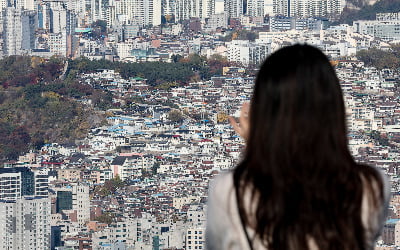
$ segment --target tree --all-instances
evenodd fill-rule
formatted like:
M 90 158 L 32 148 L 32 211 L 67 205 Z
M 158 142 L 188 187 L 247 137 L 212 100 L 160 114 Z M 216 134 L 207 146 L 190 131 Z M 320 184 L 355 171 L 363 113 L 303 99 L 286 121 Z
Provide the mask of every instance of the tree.
M 175 63 L 179 62 L 183 57 L 181 55 L 177 54 L 175 55 L 174 53 L 171 57 L 172 61 Z
M 92 34 L 91 34 L 93 38 L 98 39 L 103 39 L 106 37 L 107 33 L 107 22 L 104 20 L 98 20 L 91 24 L 92 28 Z
M 384 146 L 389 146 L 389 141 L 387 137 L 386 136 L 382 136 L 382 134 L 378 131 L 375 130 L 371 131 L 369 135 L 370 135 L 371 139 L 375 140 L 376 141 L 381 145 Z
M 356 55 L 359 60 L 363 61 L 366 66 L 372 66 L 377 68 L 378 69 L 388 68 L 392 69 L 396 69 L 400 67 L 400 48 L 397 46 L 392 46 L 391 50 L 389 51 L 385 51 L 375 48 L 371 48 L 367 50 L 363 50 L 359 51 Z
M 376 13 L 388 13 L 400 12 L 400 1 L 396 0 L 383 0 L 377 1 L 372 5 L 365 4 L 368 1 L 360 0 L 350 0 L 347 4 L 353 5 L 360 8 L 358 11 L 353 8 L 349 8 L 347 7 L 343 9 L 341 16 L 338 23 L 346 23 L 351 25 L 353 21 L 358 20 L 374 20 L 376 17 Z
M 99 216 L 95 217 L 95 219 L 94 220 L 99 222 L 101 223 L 105 223 L 109 225 L 113 222 L 114 218 L 114 216 L 110 213 L 107 213 L 103 214 Z
M 174 123 L 178 123 L 183 121 L 184 119 L 184 118 L 181 112 L 180 111 L 175 109 L 176 110 L 171 110 L 168 114 L 168 120 L 169 120 Z

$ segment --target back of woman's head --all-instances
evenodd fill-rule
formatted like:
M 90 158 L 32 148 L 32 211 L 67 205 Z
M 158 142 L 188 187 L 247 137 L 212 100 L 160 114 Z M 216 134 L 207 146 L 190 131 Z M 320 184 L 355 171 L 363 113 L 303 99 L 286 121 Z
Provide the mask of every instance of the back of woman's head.
M 308 239 L 313 238 L 320 249 L 366 249 L 364 231 L 361 220 L 361 204 L 363 188 L 360 175 L 361 169 L 369 169 L 356 164 L 351 156 L 347 147 L 347 138 L 345 122 L 345 109 L 341 89 L 334 70 L 326 56 L 318 49 L 308 45 L 295 45 L 280 49 L 267 58 L 259 70 L 250 107 L 250 129 L 243 161 L 234 171 L 235 184 L 243 194 L 251 186 L 253 200 L 257 205 L 254 217 L 244 216 L 246 224 L 253 226 L 257 234 L 270 249 L 308 249 Z M 245 215 L 246 205 L 239 199 L 239 210 Z

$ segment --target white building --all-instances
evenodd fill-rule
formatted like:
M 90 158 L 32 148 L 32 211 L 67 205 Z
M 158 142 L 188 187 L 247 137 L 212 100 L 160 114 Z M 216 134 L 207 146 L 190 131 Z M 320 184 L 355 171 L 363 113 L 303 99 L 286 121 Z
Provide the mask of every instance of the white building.
M 231 42 L 227 43 L 228 53 L 228 61 L 240 62 L 244 65 L 248 65 L 252 64 L 257 65 L 263 62 L 267 56 L 271 53 L 271 43 L 262 43 L 250 42 L 246 40 L 234 40 Z
M 289 17 L 329 17 L 334 19 L 338 17 L 343 10 L 345 6 L 345 0 L 273 0 L 272 8 L 274 15 L 283 15 Z
M 85 225 L 90 219 L 90 203 L 89 190 L 89 186 L 88 186 L 81 184 L 74 184 L 72 187 L 72 208 L 77 211 L 77 221 L 80 226 L 85 226 Z
M 48 45 L 50 52 L 56 55 L 66 56 L 67 50 L 67 43 L 66 32 L 63 32 L 59 33 L 50 33 L 48 36 Z
M 84 227 L 90 219 L 90 207 L 89 186 L 79 183 L 71 183 L 71 185 L 64 187 L 55 189 L 57 192 L 57 210 L 63 210 L 64 213 L 69 215 L 72 222 L 77 224 L 78 227 Z
M 206 18 L 210 17 L 211 15 L 215 13 L 215 0 L 176 0 L 175 3 L 175 12 L 176 20 L 186 20 L 192 18 L 190 17 L 195 17 L 203 19 Z
M 5 8 L 3 26 L 3 34 L 4 46 L 3 50 L 5 55 L 20 55 L 22 52 L 21 48 L 22 44 L 22 31 L 21 18 L 22 14 L 20 9 L 16 9 L 12 7 Z
M 265 13 L 265 0 L 247 0 L 247 15 L 253 17 L 264 17 Z
M 0 200 L 10 201 L 14 201 L 19 199 L 25 196 L 36 196 L 47 197 L 47 191 L 48 185 L 47 178 L 47 174 L 43 172 L 33 173 L 29 168 L 25 167 L 19 167 L 15 168 L 0 168 Z
M 11 1 L 15 3 L 15 7 L 14 4 L 12 4 L 13 6 L 14 7 L 18 9 L 31 10 L 35 10 L 35 1 L 33 0 L 17 0 L 14 2 L 15 1 Z
M 4 46 L 3 44 L 4 55 L 21 55 L 28 52 L 34 48 L 35 34 L 35 30 L 37 25 L 35 12 L 31 11 L 26 11 L 12 7 L 5 8 L 3 24 L 3 34 Z
M 227 15 L 231 18 L 237 18 L 241 15 L 243 14 L 243 8 L 244 8 L 242 0 L 225 0 L 224 3 L 225 12 L 229 14 Z
M 114 2 L 115 6 L 115 16 L 125 16 L 125 22 L 138 22 L 139 25 L 144 26 L 151 25 L 156 26 L 161 24 L 161 0 L 122 0 Z
M 386 41 L 399 40 L 400 38 L 400 19 L 398 20 L 377 20 L 363 21 L 361 20 L 353 22 L 353 28 L 355 32 L 366 35 L 370 35 L 376 38 L 379 38 Z
M 228 24 L 228 17 L 226 13 L 225 12 L 221 12 L 223 13 L 215 14 L 211 15 L 209 19 L 206 28 L 212 31 L 213 31 L 217 29 L 218 28 L 227 28 Z
M 201 227 L 197 227 L 195 228 L 190 228 L 187 230 L 186 237 L 186 249 L 190 250 L 197 249 L 205 249 L 205 243 L 204 245 L 205 239 L 205 228 Z
M 50 220 L 51 206 L 49 198 L 29 198 L 25 197 L 12 202 L 0 202 L 0 249 L 50 249 L 50 237 L 51 233 Z

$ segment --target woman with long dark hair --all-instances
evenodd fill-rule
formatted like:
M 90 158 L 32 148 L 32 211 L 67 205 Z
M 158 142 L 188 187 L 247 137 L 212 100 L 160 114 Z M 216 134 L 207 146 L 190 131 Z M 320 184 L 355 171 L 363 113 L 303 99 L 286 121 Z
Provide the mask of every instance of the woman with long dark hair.
M 216 178 L 211 186 L 208 205 L 208 217 L 206 235 L 206 245 L 209 250 L 237 249 L 300 250 L 306 249 L 333 250 L 357 250 L 372 249 L 383 225 L 388 198 L 385 178 L 373 167 L 356 163 L 349 152 L 345 120 L 345 109 L 339 81 L 328 59 L 320 50 L 308 45 L 293 45 L 279 50 L 268 57 L 261 67 L 257 77 L 251 102 L 243 105 L 239 123 L 231 119 L 232 126 L 246 140 L 246 147 L 242 161 L 235 169 Z

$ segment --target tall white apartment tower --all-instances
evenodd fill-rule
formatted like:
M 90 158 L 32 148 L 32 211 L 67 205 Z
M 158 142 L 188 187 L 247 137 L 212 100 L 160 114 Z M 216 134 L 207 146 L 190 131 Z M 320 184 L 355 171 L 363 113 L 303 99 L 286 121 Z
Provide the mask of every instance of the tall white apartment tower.
M 7 6 L 8 8 L 8 1 L 6 0 L 0 0 L 0 13 L 3 13 L 3 11 Z
M 47 193 L 48 182 L 47 181 L 47 173 L 42 171 L 32 172 L 28 167 L 20 167 L 16 168 L 0 168 L 0 249 L 50 249 L 50 238 L 51 230 L 50 223 L 51 203 Z
M 327 0 L 327 4 L 326 2 L 327 8 L 327 15 L 331 17 L 338 17 L 342 12 L 346 4 L 346 1 L 344 0 Z
M 281 15 L 289 17 L 291 16 L 290 9 L 290 0 L 273 0 L 273 14 L 276 15 Z
M 307 17 L 326 17 L 333 18 L 338 17 L 342 11 L 345 5 L 345 0 L 273 0 L 272 7 L 274 15 L 283 15 L 289 17 L 300 17 L 298 18 Z
M 72 187 L 72 209 L 77 211 L 77 221 L 80 226 L 85 226 L 85 225 L 90 219 L 90 203 L 89 190 L 89 186 L 88 186 L 81 184 L 74 184 Z
M 34 174 L 29 168 L 25 167 L 20 167 L 18 168 L 0 168 L 0 200 L 9 201 L 15 201 L 25 196 L 35 196 L 35 179 Z
M 176 0 L 161 0 L 161 7 L 162 15 L 165 16 L 170 16 L 175 15 L 175 8 Z
M 224 3 L 225 12 L 228 13 L 228 17 L 235 18 L 236 18 L 243 14 L 243 0 L 225 0 Z
M 265 0 L 247 0 L 247 12 L 246 14 L 250 16 L 257 17 L 264 16 L 265 14 Z
M 50 249 L 50 241 L 51 229 L 50 225 L 51 203 L 49 198 L 39 198 L 25 197 L 14 201 L 4 202 L 0 202 L 0 249 Z
M 14 8 L 15 7 L 19 9 L 30 10 L 35 10 L 35 1 L 33 0 L 14 0 L 15 2 Z
M 144 21 L 145 25 L 151 25 L 156 26 L 161 24 L 161 0 L 151 0 L 149 1 L 143 1 L 144 13 Z
M 274 14 L 273 9 L 273 4 L 274 0 L 265 0 L 264 3 L 264 15 L 267 15 L 272 16 Z
M 5 10 L 3 17 L 4 17 L 3 24 L 3 38 L 4 42 L 3 47 L 4 55 L 22 55 L 22 13 L 21 9 L 17 9 L 13 7 L 6 7 Z
M 121 15 L 125 16 L 127 20 L 131 22 L 134 20 L 138 20 L 140 25 L 144 26 L 149 25 L 157 26 L 161 24 L 161 0 L 121 0 L 119 1 L 115 1 L 115 16 Z
M 175 5 L 175 15 L 177 20 L 186 20 L 192 18 L 190 17 L 195 17 L 203 19 L 205 18 L 209 18 L 211 15 L 215 13 L 215 0 L 176 0 Z

